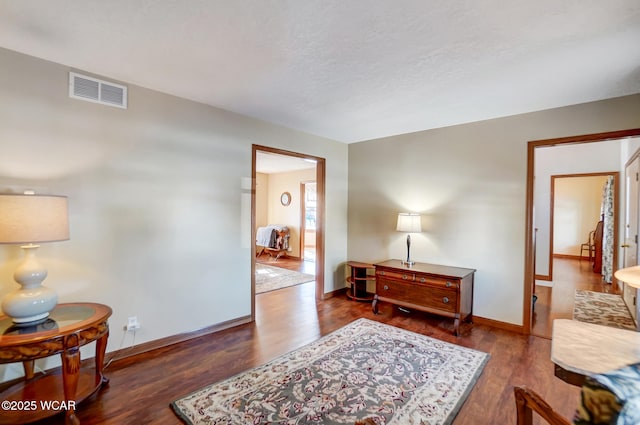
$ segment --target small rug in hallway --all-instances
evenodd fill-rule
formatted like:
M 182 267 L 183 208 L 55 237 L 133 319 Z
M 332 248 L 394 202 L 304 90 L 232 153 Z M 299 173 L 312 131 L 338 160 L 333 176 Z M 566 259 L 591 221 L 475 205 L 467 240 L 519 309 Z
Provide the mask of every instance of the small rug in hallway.
M 256 263 L 255 267 L 255 276 L 256 294 L 267 292 L 312 281 L 315 280 L 315 276 L 281 268 L 271 266 L 259 263 Z
M 197 425 L 281 424 L 293 425 L 322 424 L 353 424 L 358 419 L 371 418 L 379 425 L 422 424 L 451 424 L 489 359 L 488 354 L 366 319 L 359 319 L 312 343 L 263 365 L 197 391 L 170 404 L 175 412 L 185 423 Z
M 576 290 L 573 315 L 573 319 L 580 321 L 613 327 L 634 330 L 635 326 L 634 322 L 621 295 L 612 294 L 581 290 Z

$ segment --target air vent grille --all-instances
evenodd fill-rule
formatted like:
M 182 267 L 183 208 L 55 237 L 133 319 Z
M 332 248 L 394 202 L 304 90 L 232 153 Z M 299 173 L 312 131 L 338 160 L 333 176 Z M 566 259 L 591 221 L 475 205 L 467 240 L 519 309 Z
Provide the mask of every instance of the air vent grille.
M 69 96 L 72 98 L 89 101 L 102 104 L 127 109 L 127 87 L 122 85 L 117 84 L 72 72 L 69 72 Z

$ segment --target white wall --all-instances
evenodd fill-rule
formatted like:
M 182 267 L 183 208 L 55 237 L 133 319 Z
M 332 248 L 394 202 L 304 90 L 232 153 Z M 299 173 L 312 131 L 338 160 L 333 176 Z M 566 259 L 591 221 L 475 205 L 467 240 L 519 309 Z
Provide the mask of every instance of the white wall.
M 141 323 L 135 342 L 142 343 L 250 315 L 251 216 L 251 144 L 264 145 L 326 158 L 326 242 L 325 291 L 344 286 L 333 278 L 346 259 L 348 147 L 344 144 L 280 127 L 194 102 L 130 85 L 127 111 L 68 98 L 68 67 L 0 49 L 0 192 L 20 192 L 26 189 L 69 196 L 71 240 L 43 245 L 38 254 L 50 273 L 45 283 L 58 291 L 60 302 L 94 301 L 113 307 L 108 352 L 119 348 L 127 316 L 137 315 Z M 0 298 L 17 287 L 11 276 L 21 256 L 20 247 L 0 245 Z M 0 379 L 10 377 L 5 366 L 1 368 Z M 39 367 L 55 365 L 57 360 Z M 84 350 L 83 357 L 93 354 Z
M 640 127 L 640 94 L 621 98 L 403 135 L 349 145 L 349 259 L 370 262 L 404 257 L 406 235 L 394 231 L 397 212 L 411 211 L 423 214 L 423 233 L 412 238 L 412 256 L 413 260 L 477 269 L 475 282 L 474 315 L 514 324 L 523 324 L 523 309 L 527 149 L 527 141 Z M 580 162 L 575 156 L 571 161 Z
M 640 149 L 640 137 L 633 137 L 635 138 L 626 139 L 622 141 L 621 146 L 621 160 L 622 168 L 624 169 L 628 161 L 634 153 Z

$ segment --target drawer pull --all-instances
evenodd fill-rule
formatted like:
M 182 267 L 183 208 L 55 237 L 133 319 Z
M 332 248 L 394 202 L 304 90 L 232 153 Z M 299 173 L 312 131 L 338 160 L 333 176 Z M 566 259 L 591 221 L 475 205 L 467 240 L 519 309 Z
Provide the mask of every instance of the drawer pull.
M 452 285 L 452 283 L 448 281 L 447 281 L 445 285 L 447 287 L 451 287 Z
M 449 302 L 449 298 L 447 297 L 443 297 L 442 301 L 444 302 L 442 303 L 448 304 Z
M 383 275 L 384 277 L 385 273 L 384 271 L 380 271 L 380 275 Z
M 388 290 L 390 288 L 386 285 L 384 285 L 383 289 L 386 290 Z
M 408 279 L 408 277 L 405 273 L 405 275 L 403 275 L 403 279 L 406 280 Z
M 425 283 L 426 281 L 426 280 L 423 276 L 420 280 L 421 283 Z

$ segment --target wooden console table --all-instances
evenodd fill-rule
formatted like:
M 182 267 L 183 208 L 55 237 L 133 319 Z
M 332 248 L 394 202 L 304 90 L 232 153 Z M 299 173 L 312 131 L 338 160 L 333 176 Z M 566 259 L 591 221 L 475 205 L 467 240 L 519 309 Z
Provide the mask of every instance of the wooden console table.
M 385 301 L 396 305 L 449 317 L 454 318 L 454 334 L 458 336 L 460 320 L 471 321 L 473 302 L 473 281 L 475 269 L 462 268 L 422 263 L 416 263 L 411 266 L 404 265 L 400 260 L 389 260 L 384 262 L 375 264 L 376 272 L 376 293 L 372 306 L 373 312 L 377 314 L 379 301 Z
M 593 324 L 567 319 L 555 319 L 553 323 L 551 355 L 551 359 L 554 364 L 555 376 L 573 385 L 582 386 L 587 375 L 598 374 L 609 372 L 640 361 L 640 332 Z
M 75 412 L 75 405 L 92 394 L 109 381 L 102 372 L 109 330 L 107 320 L 112 314 L 111 308 L 102 304 L 86 303 L 58 304 L 46 320 L 33 324 L 15 325 L 10 318 L 5 316 L 0 316 L 0 363 L 22 362 L 25 372 L 25 379 L 11 386 L 0 393 L 0 400 L 3 404 L 0 416 L 0 424 L 12 424 L 33 422 L 66 411 L 66 424 L 80 424 Z M 34 360 L 50 356 L 60 353 L 62 360 L 61 373 L 55 371 L 36 377 L 34 373 Z M 95 371 L 81 370 L 80 347 L 96 340 Z

